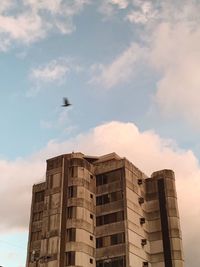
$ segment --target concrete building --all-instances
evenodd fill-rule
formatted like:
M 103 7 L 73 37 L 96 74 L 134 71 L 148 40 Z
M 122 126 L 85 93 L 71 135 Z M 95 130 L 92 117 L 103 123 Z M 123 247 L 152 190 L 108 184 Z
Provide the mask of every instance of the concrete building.
M 87 267 L 183 267 L 182 243 L 178 212 L 174 173 L 170 170 L 155 171 L 149 178 L 130 162 L 113 153 L 99 157 L 86 156 L 81 153 L 70 153 L 47 160 L 46 181 L 33 186 L 33 190 L 30 223 L 27 259 L 27 267 L 64 267 L 68 266 Z

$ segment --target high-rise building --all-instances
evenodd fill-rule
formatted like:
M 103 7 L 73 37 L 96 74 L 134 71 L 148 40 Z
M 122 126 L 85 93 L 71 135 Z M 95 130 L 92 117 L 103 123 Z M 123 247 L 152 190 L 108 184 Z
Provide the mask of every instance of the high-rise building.
M 68 266 L 87 267 L 183 267 L 182 243 L 178 212 L 174 173 L 170 170 L 155 171 L 149 178 L 129 161 L 113 153 L 99 157 L 86 156 L 81 153 L 70 153 L 47 160 L 46 181 L 33 185 L 33 189 L 27 259 L 27 267 L 64 267 Z

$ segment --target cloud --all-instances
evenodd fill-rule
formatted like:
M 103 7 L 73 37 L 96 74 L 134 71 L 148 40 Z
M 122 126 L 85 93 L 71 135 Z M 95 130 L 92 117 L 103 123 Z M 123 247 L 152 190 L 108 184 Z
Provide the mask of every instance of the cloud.
M 0 189 L 1 199 L 1 203 L 6 203 L 6 205 L 0 204 L 0 210 L 2 214 L 1 218 L 0 227 L 0 231 L 11 230 L 21 230 L 27 228 L 27 220 L 29 215 L 30 205 L 30 200 L 31 192 L 30 181 L 35 184 L 35 181 L 40 181 L 44 176 L 44 163 L 36 159 L 33 161 L 30 159 L 22 160 L 24 159 L 18 159 L 12 162 L 4 160 L 0 160 L 0 170 L 4 173 L 1 179 L 2 185 Z
M 0 14 L 2 14 L 3 13 L 14 5 L 14 1 L 10 0 L 1 0 L 0 10 Z
M 13 229 L 27 229 L 29 217 L 31 196 L 31 188 L 33 184 L 45 179 L 44 176 L 46 159 L 57 155 L 74 151 L 80 151 L 86 154 L 96 155 L 100 155 L 114 151 L 123 157 L 126 157 L 149 176 L 153 171 L 165 168 L 169 168 L 174 170 L 176 175 L 176 183 L 183 235 L 186 261 L 189 266 L 198 267 L 200 263 L 198 245 L 194 245 L 194 240 L 200 240 L 199 226 L 200 222 L 200 208 L 198 204 L 199 200 L 200 182 L 200 171 L 199 162 L 191 150 L 183 150 L 177 146 L 173 140 L 164 139 L 151 130 L 142 132 L 132 123 L 110 122 L 98 126 L 90 131 L 63 142 L 59 142 L 55 140 L 50 141 L 45 148 L 28 158 L 20 159 L 13 161 L 0 160 L 0 170 L 3 175 L 1 179 L 0 198 L 1 203 L 6 203 L 6 205 L 0 205 L 0 211 L 1 215 L 0 228 L 1 231 L 10 231 Z
M 124 82 L 129 81 L 130 77 L 131 79 L 135 73 L 137 69 L 138 64 L 137 66 L 138 60 L 142 59 L 144 53 L 144 49 L 137 44 L 133 43 L 119 55 L 109 64 L 108 65 L 98 64 L 93 65 L 91 69 L 92 71 L 92 79 L 88 82 L 90 83 L 99 85 L 103 86 L 108 89 L 118 85 L 119 84 Z
M 41 66 L 37 68 L 32 70 L 30 76 L 31 74 L 31 78 L 36 80 L 39 81 L 45 82 L 60 81 L 63 79 L 70 70 L 66 62 L 61 62 L 57 60 L 53 60 L 44 66 Z
M 199 129 L 200 123 L 199 102 L 200 104 L 200 77 L 199 73 L 200 63 L 200 33 L 199 26 L 200 20 L 199 16 L 200 8 L 200 4 L 196 1 L 147 1 L 135 0 L 128 4 L 129 8 L 125 8 L 125 19 L 134 24 L 134 29 L 136 29 L 138 34 L 138 42 L 134 41 L 120 54 L 115 57 L 109 64 L 104 64 L 100 63 L 92 66 L 92 77 L 90 82 L 101 86 L 101 88 L 112 88 L 116 87 L 120 84 L 133 81 L 139 70 L 143 67 L 143 71 L 150 71 L 155 73 L 151 87 L 155 87 L 154 103 L 158 108 L 162 116 L 181 119 L 192 125 L 194 128 Z
M 171 25 L 167 23 L 162 23 L 157 28 L 154 33 L 153 37 L 150 60 L 152 65 L 157 71 L 161 73 L 161 77 L 157 84 L 157 92 L 155 98 L 157 104 L 158 104 L 164 115 L 172 117 L 178 116 L 183 118 L 194 125 L 200 125 L 199 102 L 200 104 L 200 78 L 199 74 L 200 62 L 200 33 L 199 26 L 195 27 L 185 23 L 178 23 L 174 25 Z
M 76 0 L 72 2 L 68 1 L 58 0 L 52 0 L 48 1 L 44 0 L 19 0 L 19 2 L 13 1 L 3 1 L 0 8 L 0 47 L 1 51 L 5 51 L 12 47 L 14 41 L 15 44 L 30 44 L 44 38 L 49 34 L 56 31 L 62 34 L 69 34 L 75 30 L 75 27 L 73 23 L 73 17 L 81 12 L 85 5 L 89 4 L 89 0 Z
M 129 5 L 129 0 L 103 0 L 100 5 L 99 10 L 101 14 L 102 12 L 102 14 L 107 16 L 108 17 L 112 16 L 115 12 L 115 9 L 120 9 L 118 10 L 126 9 Z
M 149 20 L 157 18 L 158 14 L 158 10 L 155 7 L 151 1 L 140 1 L 136 0 L 138 1 L 134 1 L 134 8 L 129 12 L 128 13 L 126 17 L 131 23 L 141 24 L 145 24 L 150 21 Z
M 75 61 L 76 60 L 65 58 L 59 58 L 51 61 L 47 63 L 34 68 L 31 70 L 29 76 L 31 81 L 33 85 L 27 92 L 27 96 L 31 97 L 37 95 L 42 89 L 46 88 L 46 85 L 52 84 L 56 82 L 56 86 L 63 84 L 70 73 L 71 72 L 80 73 L 78 72 L 82 71 L 82 67 L 78 65 Z
M 41 19 L 40 16 L 36 15 L 37 14 L 24 13 L 24 14 L 17 17 L 14 17 L 0 16 L 0 30 L 1 36 L 0 36 L 4 41 L 15 40 L 21 41 L 27 44 L 37 40 L 44 37 L 46 33 L 45 32 L 42 26 L 43 26 L 47 27 L 47 23 L 46 25 Z

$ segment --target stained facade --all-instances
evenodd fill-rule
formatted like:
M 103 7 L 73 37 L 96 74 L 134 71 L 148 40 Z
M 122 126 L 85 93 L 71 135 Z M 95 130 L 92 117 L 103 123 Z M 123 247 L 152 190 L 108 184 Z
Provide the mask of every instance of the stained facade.
M 113 153 L 99 157 L 92 157 L 79 153 L 72 153 L 63 155 L 47 160 L 46 181 L 33 186 L 33 190 L 29 234 L 27 258 L 27 267 L 64 267 L 68 266 L 87 267 L 184 267 L 182 244 L 176 194 L 174 173 L 170 170 L 155 171 L 149 178 L 130 162 Z

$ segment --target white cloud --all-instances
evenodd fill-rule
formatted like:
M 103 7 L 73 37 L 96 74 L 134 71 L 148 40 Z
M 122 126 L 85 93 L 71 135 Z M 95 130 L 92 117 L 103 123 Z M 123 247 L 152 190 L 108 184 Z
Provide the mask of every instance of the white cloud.
M 0 169 L 3 174 L 1 180 L 2 185 L 0 189 L 1 199 L 0 212 L 2 213 L 0 225 L 0 231 L 8 230 L 25 229 L 27 226 L 27 220 L 29 215 L 30 203 L 30 198 L 31 192 L 30 181 L 35 184 L 35 181 L 40 181 L 44 176 L 44 163 L 40 159 L 32 161 L 28 159 L 24 160 L 20 159 L 15 161 L 11 162 L 4 160 L 0 160 Z M 8 203 L 4 206 L 3 203 Z
M 25 43 L 30 43 L 44 37 L 46 33 L 45 32 L 43 28 L 43 26 L 47 27 L 47 23 L 45 26 L 45 24 L 38 15 L 35 14 L 25 13 L 24 14 L 17 17 L 0 16 L 0 33 L 6 35 L 3 39 L 1 35 L 0 37 L 5 43 L 6 41 L 10 43 L 9 40 L 14 40 L 21 41 Z
M 99 9 L 100 13 L 101 13 L 108 18 L 108 17 L 112 17 L 116 12 L 116 11 L 125 10 L 129 6 L 130 2 L 129 0 L 102 0 Z
M 123 9 L 127 8 L 129 4 L 129 1 L 127 0 L 111 0 L 107 2 L 110 2 L 110 4 L 113 4 L 118 6 L 118 8 Z
M 93 77 L 90 81 L 90 83 L 94 83 L 99 85 L 103 85 L 106 88 L 111 88 L 123 82 L 129 81 L 130 77 L 132 78 L 137 68 L 136 68 L 138 61 L 142 59 L 145 50 L 135 43 L 132 43 L 128 48 L 124 50 L 121 54 L 114 59 L 113 62 L 107 65 L 97 64 L 92 66 L 92 73 Z
M 15 2 L 14 0 L 13 1 L 11 0 L 1 0 L 0 10 L 0 14 L 5 13 L 3 12 L 14 6 Z
M 47 85 L 56 83 L 57 87 L 58 86 L 64 83 L 68 75 L 73 71 L 74 73 L 78 73 L 82 71 L 82 67 L 76 63 L 74 59 L 66 58 L 58 58 L 47 63 L 34 68 L 31 70 L 29 76 L 32 83 L 32 87 L 27 91 L 26 96 L 31 97 L 36 95 L 43 89 L 47 89 Z
M 184 118 L 195 125 L 200 125 L 199 103 L 200 103 L 200 77 L 199 73 L 200 65 L 200 32 L 199 27 L 194 27 L 185 23 L 178 23 L 174 25 L 171 25 L 167 23 L 163 23 L 158 26 L 153 35 L 150 60 L 152 65 L 161 73 L 161 78 L 157 84 L 156 102 L 165 115 L 170 116 L 179 116 Z
M 200 209 L 199 204 L 200 178 L 200 169 L 198 161 L 194 154 L 189 150 L 182 150 L 172 141 L 161 138 L 154 131 L 148 131 L 140 132 L 136 125 L 129 123 L 111 122 L 99 126 L 84 134 L 79 135 L 72 139 L 61 143 L 54 141 L 49 142 L 47 146 L 42 150 L 28 158 L 12 161 L 0 160 L 0 172 L 3 174 L 1 179 L 0 198 L 0 203 L 6 203 L 6 205 L 0 205 L 0 211 L 1 215 L 0 228 L 1 231 L 9 231 L 12 229 L 26 229 L 28 226 L 31 196 L 31 186 L 41 180 L 45 170 L 45 159 L 64 153 L 69 153 L 72 151 L 80 151 L 86 154 L 99 155 L 116 151 L 121 157 L 125 156 L 148 175 L 157 169 L 169 168 L 174 170 L 176 175 L 176 182 L 183 234 L 185 253 L 188 266 L 198 267 L 200 263 L 198 252 L 199 245 L 192 245 L 194 241 L 200 239 L 199 227 L 200 221 Z
M 47 35 L 53 31 L 58 31 L 62 34 L 69 34 L 76 29 L 73 23 L 73 17 L 81 12 L 85 5 L 89 4 L 89 0 L 76 0 L 72 2 L 68 1 L 60 0 L 53 0 L 49 1 L 45 0 L 19 0 L 18 3 L 10 1 L 3 1 L 0 8 L 0 47 L 1 51 L 5 51 L 13 45 L 13 40 L 16 43 L 25 44 L 29 44 L 37 41 L 42 38 L 46 37 Z
M 132 3 L 132 12 L 127 7 L 125 16 L 130 22 L 143 24 L 142 31 L 139 31 L 140 42 L 132 44 L 120 54 L 108 65 L 98 64 L 94 65 L 92 73 L 93 77 L 90 82 L 100 84 L 102 88 L 113 88 L 121 83 L 131 82 L 140 67 L 145 66 L 159 74 L 157 80 L 152 81 L 155 85 L 156 91 L 154 100 L 162 115 L 175 118 L 182 118 L 194 126 L 199 130 L 200 122 L 199 104 L 200 102 L 200 77 L 199 73 L 200 65 L 200 32 L 199 27 L 200 19 L 199 15 L 200 9 L 200 3 L 189 1 L 148 1 L 134 0 Z M 145 71 L 149 71 L 146 67 Z
M 154 6 L 151 1 L 135 1 L 135 4 L 133 9 L 129 12 L 128 13 L 126 18 L 132 23 L 141 24 L 146 24 L 150 20 L 156 18 L 158 15 L 158 11 Z
M 58 60 L 54 60 L 43 66 L 41 66 L 31 71 L 31 78 L 36 80 L 39 81 L 45 82 L 60 81 L 69 73 L 70 69 L 67 64 L 67 62 L 62 61 Z

